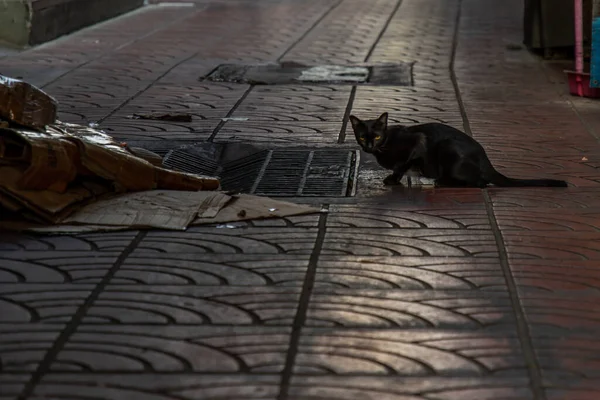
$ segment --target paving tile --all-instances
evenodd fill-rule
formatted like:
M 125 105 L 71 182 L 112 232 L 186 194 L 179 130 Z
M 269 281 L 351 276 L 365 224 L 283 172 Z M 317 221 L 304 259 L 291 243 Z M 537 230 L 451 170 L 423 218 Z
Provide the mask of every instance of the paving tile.
M 3 372 L 0 376 L 0 400 L 15 400 L 21 392 L 30 378 L 29 374 L 12 374 L 8 372 Z
M 580 293 L 576 295 L 572 291 L 568 293 L 541 293 L 536 290 L 530 290 L 521 288 L 520 293 L 521 305 L 533 332 L 541 330 L 543 334 L 556 330 L 570 334 L 574 332 L 597 335 L 600 330 L 600 317 L 597 305 L 600 300 L 600 295 L 596 293 Z
M 65 374 L 50 374 L 44 376 L 40 384 L 36 388 L 31 400 L 52 399 L 63 399 L 68 398 L 76 400 L 92 399 L 103 400 L 187 400 L 204 399 L 210 400 L 223 399 L 246 399 L 275 400 L 278 396 L 280 379 L 279 375 L 267 375 L 225 374 L 221 375 L 183 374 L 157 374 L 153 373 L 145 374 L 91 374 L 87 373 Z
M 545 209 L 554 208 L 552 209 L 574 208 L 583 209 L 600 207 L 600 188 L 528 188 L 524 189 L 514 188 L 489 188 L 488 191 L 495 209 L 502 208 L 512 208 L 521 207 L 526 209 L 539 208 Z
M 576 176 L 583 175 L 587 175 L 594 176 L 597 172 L 594 165 L 589 165 L 589 159 L 595 159 L 591 162 L 597 162 L 598 158 L 587 154 L 583 157 L 583 154 L 574 156 L 569 160 L 564 160 L 558 159 L 550 154 L 538 155 L 532 157 L 520 155 L 516 155 L 505 152 L 501 155 L 492 154 L 488 154 L 493 165 L 500 171 L 509 174 L 514 171 L 518 171 L 519 175 L 534 177 L 544 177 L 549 174 L 561 176 L 568 176 L 572 174 Z M 582 161 L 583 158 L 588 161 Z
M 146 101 L 150 103 L 160 103 L 177 105 L 186 105 L 190 107 L 207 108 L 213 108 L 212 105 L 222 105 L 229 104 L 233 100 L 237 101 L 249 88 L 249 85 L 243 84 L 235 84 L 224 82 L 210 82 L 197 80 L 202 73 L 198 69 L 195 82 L 158 82 L 152 86 L 142 94 L 134 99 L 130 104 L 141 106 Z M 213 64 L 219 64 L 220 60 L 216 60 Z
M 598 379 L 600 375 L 600 364 L 597 357 L 600 345 L 597 334 L 581 333 L 575 331 L 555 330 L 544 327 L 537 328 L 534 326 L 532 332 L 532 342 L 540 368 L 544 376 L 551 377 L 557 380 L 566 379 L 572 379 L 576 381 L 580 379 Z
M 112 252 L 124 250 L 131 242 L 138 233 L 133 231 L 110 233 L 103 233 L 68 235 L 57 235 L 53 236 L 24 234 L 2 231 L 0 234 L 0 250 L 5 256 L 11 252 L 56 251 L 79 251 L 83 252 L 96 251 L 101 251 Z
M 76 311 L 84 302 L 95 285 L 81 284 L 0 284 L 0 323 L 27 323 L 40 322 L 46 324 L 69 322 Z
M 232 115 L 234 117 L 247 118 L 251 121 L 259 121 L 266 124 L 279 123 L 332 122 L 341 124 L 351 92 L 351 86 L 339 86 L 316 85 L 311 86 L 285 85 L 281 89 L 277 86 L 262 88 L 258 86 L 253 89 Z
M 468 257 L 405 257 L 331 256 L 321 255 L 318 262 L 315 279 L 315 286 L 324 288 L 373 289 L 442 290 L 486 290 L 501 291 L 506 290 L 505 282 L 499 260 Z
M 503 231 L 527 231 L 538 232 L 547 231 L 578 232 L 597 232 L 600 228 L 600 208 L 574 209 L 562 209 L 558 214 L 555 208 L 545 208 L 539 207 L 534 209 L 514 208 L 509 209 L 505 208 L 496 209 L 494 213 L 500 229 Z
M 316 229 L 309 228 L 305 229 L 301 228 L 258 228 L 236 229 L 193 227 L 184 232 L 156 231 L 149 232 L 139 245 L 136 251 L 154 251 L 158 253 L 197 253 L 230 254 L 311 254 L 317 233 Z
M 99 283 L 120 255 L 118 252 L 110 252 L 48 251 L 23 252 L 16 251 L 0 253 L 0 283 Z
M 458 10 L 458 2 L 454 1 L 439 2 L 433 1 L 407 1 L 402 4 L 399 13 L 392 19 L 373 52 L 372 59 L 381 62 L 393 62 L 399 59 L 417 61 L 415 68 L 415 84 L 419 86 L 429 84 L 427 80 L 419 78 L 418 73 L 424 70 L 421 64 L 440 65 L 435 71 L 440 73 L 434 77 L 444 77 L 449 78 L 447 68 L 451 55 L 451 44 L 455 28 L 454 24 Z M 438 79 L 445 83 L 448 79 Z M 441 25 L 439 21 L 445 21 Z
M 336 144 L 343 121 L 335 122 L 305 122 L 305 121 L 294 123 L 270 122 L 265 122 L 248 120 L 243 122 L 233 121 L 227 122 L 219 132 L 215 140 L 217 142 L 249 142 L 273 145 L 291 145 L 295 147 L 310 146 L 326 144 Z
M 87 110 L 78 109 L 77 111 L 63 110 L 59 105 L 59 110 L 57 114 L 57 119 L 62 122 L 77 124 L 82 125 L 90 125 L 91 123 L 95 123 L 105 117 L 109 111 L 101 109 Z
M 302 332 L 294 371 L 301 374 L 328 374 L 343 375 L 347 374 L 419 376 L 466 376 L 511 375 L 520 376 L 526 374 L 525 362 L 522 357 L 518 338 L 514 330 L 480 330 L 472 332 L 440 329 L 418 330 L 387 329 L 383 330 L 351 329 L 328 329 L 304 328 Z
M 137 90 L 121 83 L 99 83 L 87 81 L 89 82 L 64 82 L 53 84 L 45 90 L 59 102 L 59 109 L 68 108 L 77 110 L 79 107 L 83 108 L 101 108 L 108 112 L 120 105 L 123 100 L 136 94 Z M 77 102 L 81 102 L 78 106 Z
M 544 259 L 585 260 L 600 260 L 600 233 L 592 231 L 571 231 L 568 236 L 562 231 L 557 230 L 553 231 L 539 231 L 504 231 L 503 235 L 506 248 L 509 258 Z
M 401 186 L 385 187 L 382 182 L 383 178 L 388 172 L 384 170 L 378 171 L 382 173 L 381 180 L 373 183 L 373 177 L 363 169 L 359 175 L 359 189 L 356 196 L 366 196 L 358 198 L 357 202 L 362 207 L 371 207 L 380 206 L 386 208 L 410 210 L 430 210 L 468 208 L 476 209 L 485 207 L 485 202 L 481 190 L 468 188 L 463 189 L 451 188 L 416 188 L 409 190 Z M 365 186 L 374 191 L 374 194 L 369 193 L 365 190 Z M 383 191 L 371 189 L 375 187 L 383 189 Z M 360 181 L 363 176 L 364 180 Z M 367 161 L 363 159 L 363 163 Z
M 524 126 L 516 130 L 512 127 L 505 126 L 505 127 L 486 124 L 473 131 L 474 138 L 483 145 L 487 149 L 489 143 L 490 147 L 490 152 L 494 152 L 495 147 L 497 152 L 501 154 L 500 148 L 503 142 L 508 145 L 510 152 L 521 153 L 526 153 L 527 157 L 545 156 L 550 153 L 545 149 L 547 145 L 549 150 L 556 147 L 562 145 L 566 151 L 565 154 L 557 153 L 553 154 L 558 157 L 574 156 L 577 151 L 586 153 L 595 150 L 592 139 L 586 129 L 582 126 L 572 126 L 567 129 L 544 125 L 534 125 Z M 503 103 L 485 102 L 487 103 L 479 105 L 482 107 L 497 107 Z M 531 152 L 532 144 L 544 144 L 544 146 L 538 147 L 538 152 Z
M 551 114 L 551 110 L 544 110 L 548 113 L 544 115 L 538 115 L 526 113 L 521 110 L 508 113 L 498 110 L 498 112 L 491 112 L 487 110 L 483 112 L 469 111 L 469 122 L 472 122 L 478 131 L 484 127 L 488 129 L 492 127 L 512 127 L 517 129 L 521 126 L 537 126 L 542 127 L 546 125 L 552 125 L 557 129 L 565 130 L 572 127 L 579 127 L 580 122 L 576 120 L 576 116 L 572 113 L 568 114 L 557 115 L 557 113 Z
M 600 394 L 600 385 L 597 378 L 588 379 L 584 378 L 563 377 L 559 378 L 552 376 L 544 379 L 546 398 L 549 400 L 560 400 L 564 399 L 575 400 L 590 400 L 597 399 Z
M 384 327 L 417 328 L 438 328 L 471 330 L 489 326 L 511 325 L 514 321 L 510 300 L 507 293 L 496 292 L 411 290 L 337 289 L 315 289 L 312 295 L 307 316 L 307 326 Z
M 191 116 L 192 121 L 181 126 L 192 129 L 197 128 L 198 124 L 206 120 L 215 120 L 219 121 L 225 117 L 235 102 L 234 98 L 229 102 L 205 102 L 201 103 L 197 102 L 184 101 L 176 102 L 156 102 L 150 103 L 146 101 L 139 101 L 135 103 L 132 102 L 116 111 L 107 121 L 111 121 L 115 124 L 129 121 L 133 122 L 144 121 L 134 118 L 134 115 L 146 114 L 175 113 L 173 114 L 183 113 Z M 177 123 L 172 125 L 176 127 Z
M 293 288 L 257 287 L 207 287 L 192 285 L 120 285 L 116 284 L 107 286 L 92 306 L 84 319 L 86 323 L 163 324 L 270 325 L 291 325 L 296 312 L 300 289 Z
M 410 378 L 392 377 L 351 377 L 329 376 L 306 377 L 296 376 L 292 378 L 289 400 L 317 399 L 322 400 L 330 400 L 383 398 L 393 400 L 418 400 L 422 399 L 441 400 L 451 400 L 455 399 L 474 400 L 486 399 L 493 400 L 531 400 L 535 398 L 529 388 L 527 377 L 509 378 L 480 377 L 466 378 L 457 378 L 433 377 L 429 378 L 415 377 Z
M 384 107 L 391 110 L 397 110 L 402 113 L 414 111 L 432 111 L 436 112 L 458 110 L 454 91 L 448 91 L 443 88 L 416 86 L 405 87 L 387 86 L 361 86 L 356 88 L 356 96 L 353 105 L 359 109 L 367 110 L 372 109 L 376 112 L 382 113 L 376 107 Z
M 479 229 L 460 230 L 456 229 L 423 229 L 419 228 L 393 229 L 386 228 L 374 229 L 346 228 L 329 228 L 326 233 L 322 253 L 328 255 L 393 256 L 435 256 L 458 257 L 466 256 L 487 257 L 498 257 L 496 243 L 491 231 Z
M 485 208 L 476 206 L 468 209 L 435 209 L 431 207 L 424 207 L 420 210 L 407 210 L 408 206 L 399 207 L 380 205 L 330 205 L 327 223 L 327 227 L 375 228 L 421 228 L 444 229 L 491 229 Z
M 509 155 L 514 158 L 521 159 L 526 161 L 530 159 L 543 158 L 563 157 L 575 162 L 581 161 L 582 157 L 590 155 L 598 154 L 598 147 L 590 141 L 575 141 L 571 138 L 557 139 L 556 136 L 548 138 L 543 147 L 541 147 L 539 142 L 524 140 L 522 136 L 516 139 L 510 137 L 506 137 L 502 130 L 498 137 L 488 136 L 487 132 L 479 135 L 475 135 L 476 139 L 485 147 L 486 153 L 492 157 L 496 155 Z
M 204 119 L 190 123 L 184 122 L 178 122 L 176 123 L 151 120 L 133 119 L 115 117 L 108 119 L 100 124 L 100 128 L 113 137 L 118 140 L 122 140 L 123 138 L 140 140 L 153 139 L 192 139 L 198 141 L 205 141 L 210 136 L 214 129 L 220 123 L 220 118 Z
M 152 373 L 160 372 L 239 373 L 280 373 L 284 368 L 290 337 L 291 328 L 280 327 L 250 327 L 172 326 L 111 324 L 98 326 L 94 325 L 81 325 L 65 345 L 50 368 L 53 371 L 102 372 L 139 372 Z
M 347 64 L 365 61 L 373 44 L 377 41 L 378 36 L 384 27 L 391 11 L 396 4 L 396 0 L 375 0 L 368 4 L 358 0 L 350 0 L 339 3 L 332 12 L 328 14 L 318 26 L 304 37 L 282 60 L 301 61 L 317 63 L 322 62 Z
M 0 364 L 2 367 L 2 373 L 32 372 L 35 371 L 47 352 L 51 348 L 61 332 L 64 328 L 64 325 L 50 324 L 12 324 L 0 323 Z
M 287 286 L 302 287 L 309 260 L 309 256 L 270 255 L 266 257 L 259 255 L 234 254 L 226 255 L 202 254 L 179 254 L 175 253 L 157 254 L 153 252 L 138 251 L 136 254 L 127 258 L 111 280 L 113 284 L 181 285 L 244 286 Z
M 600 272 L 597 267 L 599 261 L 563 260 L 530 260 L 510 259 L 510 267 L 516 284 L 528 292 L 536 290 L 542 293 L 570 293 L 576 295 L 580 294 L 595 293 L 600 294 Z

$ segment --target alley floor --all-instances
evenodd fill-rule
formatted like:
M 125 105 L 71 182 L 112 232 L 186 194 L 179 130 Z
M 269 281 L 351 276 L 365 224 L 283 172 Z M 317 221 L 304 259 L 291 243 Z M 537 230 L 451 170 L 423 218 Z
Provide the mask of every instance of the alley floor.
M 0 74 L 25 78 L 59 100 L 61 121 L 94 124 L 123 141 L 198 141 L 263 143 L 274 148 L 302 145 L 329 149 L 357 149 L 347 118 L 349 111 L 362 118 L 373 118 L 387 110 L 392 121 L 405 124 L 438 121 L 463 129 L 483 144 L 495 166 L 508 176 L 566 179 L 569 189 L 387 189 L 380 183 L 385 174 L 363 154 L 355 197 L 290 199 L 319 205 L 326 212 L 298 217 L 249 222 L 232 229 L 194 227 L 185 232 L 141 231 L 54 236 L 0 233 L 0 399 L 163 400 L 422 400 L 600 400 L 600 169 L 600 102 L 570 97 L 560 65 L 539 60 L 522 47 L 522 0 L 197 0 L 187 4 L 153 5 L 24 52 L 0 55 Z M 290 60 L 314 65 L 413 62 L 414 86 L 332 85 L 252 85 L 198 80 L 222 63 L 256 63 Z M 191 112 L 192 123 L 128 119 L 136 112 Z

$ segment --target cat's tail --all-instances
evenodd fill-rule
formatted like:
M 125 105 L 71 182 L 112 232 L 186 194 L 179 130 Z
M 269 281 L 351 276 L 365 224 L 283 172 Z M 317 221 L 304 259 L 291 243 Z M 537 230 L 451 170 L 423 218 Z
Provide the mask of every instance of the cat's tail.
M 548 179 L 520 179 L 510 178 L 505 176 L 497 171 L 493 170 L 489 179 L 490 183 L 500 187 L 568 187 L 568 183 L 562 180 Z

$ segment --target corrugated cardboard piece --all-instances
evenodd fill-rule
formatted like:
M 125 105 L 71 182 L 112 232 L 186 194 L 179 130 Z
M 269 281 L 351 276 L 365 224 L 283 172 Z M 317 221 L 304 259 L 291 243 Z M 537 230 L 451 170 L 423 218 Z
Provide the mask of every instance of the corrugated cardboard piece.
M 247 195 L 238 195 L 230 196 L 220 192 L 195 192 L 154 190 L 121 195 L 86 206 L 60 224 L 46 225 L 16 220 L 5 220 L 0 222 L 0 228 L 7 230 L 54 234 L 81 233 L 123 230 L 137 228 L 155 228 L 181 230 L 185 229 L 190 225 L 221 224 L 254 219 L 260 219 L 318 213 L 318 208 L 263 197 Z
M 44 132 L 17 128 L 0 128 L 0 205 L 12 211 L 21 213 L 35 221 L 55 223 L 61 222 L 83 205 L 109 194 L 159 189 L 193 191 L 219 189 L 219 179 L 163 169 L 135 155 L 124 146 L 116 142 L 109 136 L 98 130 L 78 125 L 57 122 L 47 126 Z
M 176 230 L 185 230 L 191 222 L 199 216 L 206 217 L 215 217 L 221 209 L 230 201 L 231 197 L 223 193 L 202 191 L 198 192 L 154 190 L 141 192 L 129 193 L 93 203 L 76 212 L 62 221 L 63 224 L 72 224 L 122 226 L 133 228 L 158 228 Z
M 21 80 L 15 79 L 0 75 L 0 111 L 0 116 L 23 126 L 35 129 L 42 129 L 48 124 L 55 122 L 57 110 L 57 104 L 55 100 L 44 92 L 36 87 Z

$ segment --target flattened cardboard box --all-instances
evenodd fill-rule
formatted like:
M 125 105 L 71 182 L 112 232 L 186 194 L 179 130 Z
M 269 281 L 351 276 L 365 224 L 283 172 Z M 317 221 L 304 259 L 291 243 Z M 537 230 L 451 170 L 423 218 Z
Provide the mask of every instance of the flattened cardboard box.
M 134 155 L 103 132 L 79 125 L 58 123 L 47 128 L 45 133 L 24 129 L 0 128 L 0 203 L 15 212 L 18 204 L 23 209 L 34 215 L 35 219 L 55 223 L 60 222 L 78 208 L 90 201 L 109 193 L 158 189 L 193 191 L 200 190 L 216 190 L 219 186 L 219 179 L 172 171 L 157 167 L 145 160 Z
M 232 223 L 254 219 L 262 219 L 319 213 L 320 209 L 310 206 L 297 204 L 264 197 L 245 195 L 230 196 L 220 192 L 201 192 L 161 191 L 150 191 L 119 195 L 111 199 L 103 200 L 85 207 L 68 218 L 62 224 L 46 225 L 16 220 L 0 222 L 0 228 L 7 230 L 32 232 L 50 234 L 62 234 L 149 228 L 182 230 L 189 226 Z

